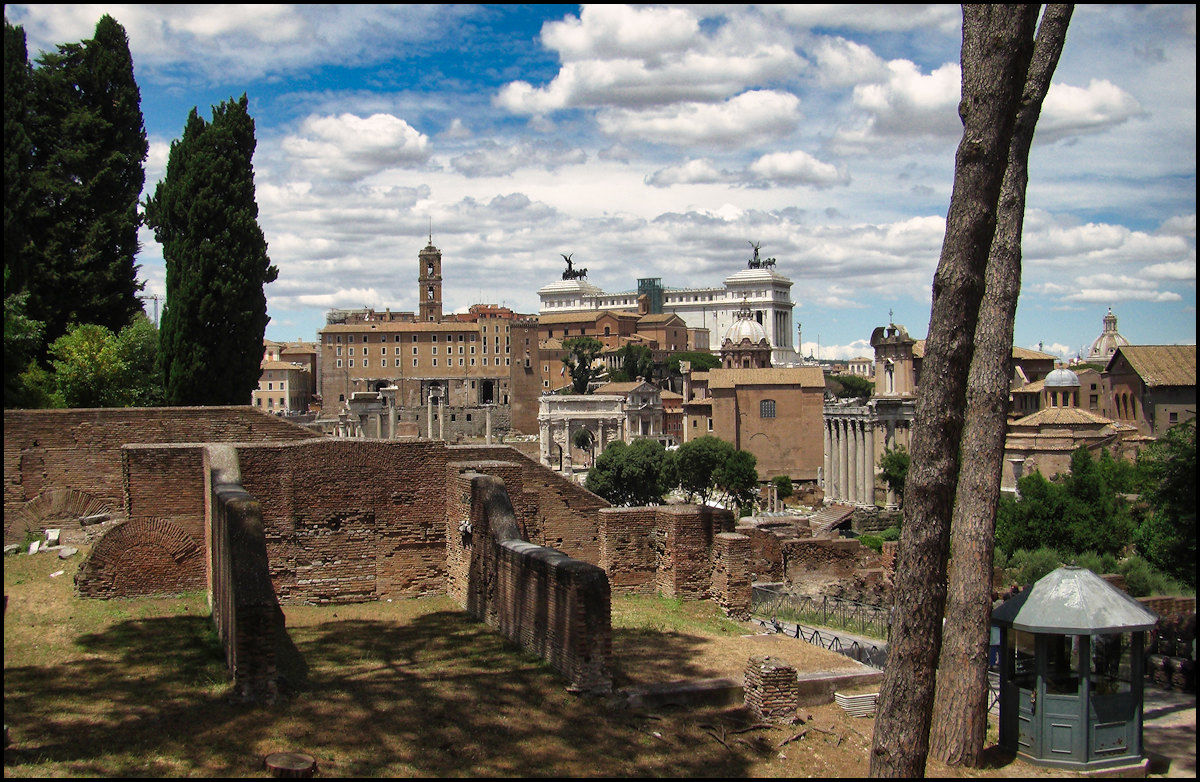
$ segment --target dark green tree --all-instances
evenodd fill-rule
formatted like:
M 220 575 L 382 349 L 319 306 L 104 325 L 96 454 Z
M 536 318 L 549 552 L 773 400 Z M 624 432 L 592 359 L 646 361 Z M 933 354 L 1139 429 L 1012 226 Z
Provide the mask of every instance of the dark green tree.
M 671 353 L 667 359 L 666 365 L 669 375 L 677 377 L 681 375 L 680 361 L 687 361 L 691 362 L 691 372 L 704 372 L 721 366 L 720 358 L 712 353 L 696 351 Z
M 32 249 L 29 230 L 30 211 L 32 207 L 31 179 L 32 171 L 32 142 L 29 132 L 29 112 L 30 72 L 24 30 L 20 27 L 14 27 L 5 20 L 4 39 L 4 230 L 4 285 L 7 318 L 9 294 L 19 294 L 25 288 Z M 7 392 L 10 366 L 6 347 L 5 371 Z M 25 361 L 16 371 L 25 368 Z
M 161 321 L 159 365 L 167 404 L 175 405 L 214 405 L 247 404 L 259 379 L 263 337 L 268 319 L 264 286 L 277 278 L 278 270 L 270 264 L 266 242 L 258 221 L 252 158 L 256 144 L 246 94 L 239 99 L 226 101 L 213 109 L 212 122 L 202 120 L 195 109 L 190 112 L 182 137 L 171 144 L 166 174 L 145 205 L 146 220 L 162 247 L 166 266 L 166 304 Z
M 98 21 L 93 38 L 78 44 L 59 45 L 58 52 L 43 54 L 32 74 L 31 131 L 32 157 L 30 233 L 38 238 L 25 281 L 31 293 L 30 310 L 45 320 L 48 341 L 63 335 L 70 323 L 95 323 L 117 332 L 141 309 L 135 259 L 139 221 L 137 206 L 144 181 L 143 165 L 148 147 L 126 34 L 121 25 L 106 14 Z
M 589 471 L 584 487 L 615 505 L 630 506 L 642 506 L 660 504 L 664 496 L 674 484 L 673 461 L 660 443 L 650 439 L 639 439 L 628 445 L 620 441 L 613 442 L 597 457 L 595 466 Z
M 9 280 L 11 271 L 7 266 L 4 270 L 4 407 L 42 407 L 37 394 L 31 394 L 22 377 L 32 364 L 36 366 L 35 357 L 43 346 L 43 324 L 28 317 L 26 309 L 27 292 L 9 293 Z
M 1151 486 L 1143 495 L 1152 509 L 1136 536 L 1138 549 L 1150 563 L 1192 588 L 1196 586 L 1196 510 L 1197 492 L 1196 425 L 1194 419 L 1170 429 L 1148 449 L 1144 461 L 1151 478 Z
M 648 381 L 652 379 L 654 374 L 654 363 L 651 350 L 644 345 L 628 344 L 619 349 L 616 354 L 620 364 L 620 369 L 614 372 L 614 379 L 628 381 L 634 381 L 638 376 Z
M 830 379 L 839 387 L 834 392 L 838 398 L 863 398 L 872 396 L 874 392 L 874 383 L 871 379 L 851 374 L 842 374 Z
M 704 436 L 689 441 L 680 446 L 675 453 L 675 459 L 679 482 L 689 501 L 696 497 L 702 502 L 707 501 L 717 487 L 717 476 L 720 469 L 733 456 L 734 448 L 728 443 L 713 436 Z
M 747 451 L 734 450 L 716 470 L 713 477 L 716 487 L 723 492 L 742 509 L 744 515 L 747 510 L 753 511 L 759 485 L 756 467 L 756 457 Z
M 794 491 L 794 486 L 789 476 L 777 476 L 771 479 L 771 483 L 776 487 L 777 497 L 781 501 L 793 495 Z
M 600 374 L 601 370 L 594 366 L 594 362 L 600 355 L 603 349 L 603 345 L 598 339 L 588 336 L 581 336 L 565 340 L 563 345 L 567 352 L 562 361 L 571 376 L 573 389 L 576 394 L 588 394 L 589 383 Z
M 893 491 L 902 503 L 904 490 L 911 459 L 904 445 L 900 445 L 895 448 L 886 448 L 880 459 L 881 478 L 888 488 Z

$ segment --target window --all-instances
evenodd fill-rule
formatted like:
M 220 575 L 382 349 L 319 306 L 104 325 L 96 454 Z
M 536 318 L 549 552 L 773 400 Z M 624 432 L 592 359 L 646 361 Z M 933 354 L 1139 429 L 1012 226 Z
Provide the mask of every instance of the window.
M 353 335 L 349 335 L 348 338 L 348 342 L 352 343 L 355 342 L 355 336 Z
M 710 418 L 708 419 L 707 420 L 707 427 L 708 431 L 713 431 L 713 422 L 711 418 Z
M 342 368 L 343 364 L 343 363 L 342 359 L 337 359 L 336 364 L 337 368 Z
M 354 368 L 355 364 L 355 360 L 353 359 L 349 359 L 349 368 Z
M 433 360 L 432 358 L 432 366 L 437 367 L 438 365 L 438 359 L 434 358 Z
M 341 357 L 342 353 L 342 348 L 343 347 L 339 346 L 336 349 L 336 355 Z
M 364 359 L 362 363 L 363 368 L 368 368 L 370 362 L 366 359 Z
M 418 359 L 414 358 L 412 361 L 413 365 L 413 367 L 417 367 L 418 365 Z
M 432 336 L 431 334 L 431 340 L 434 344 L 438 342 L 438 336 L 437 334 L 433 334 Z
M 414 356 L 418 354 L 418 349 L 415 345 L 412 349 L 412 352 Z
M 351 347 L 349 349 L 349 355 L 354 357 L 355 353 L 355 348 Z
M 432 347 L 432 355 L 437 355 L 438 353 L 438 349 L 436 345 Z
M 418 341 L 418 338 L 416 334 L 412 335 L 411 340 L 414 344 L 415 343 Z
M 388 367 L 387 366 L 387 359 L 385 358 L 381 360 L 381 366 L 384 368 Z
M 268 390 L 273 390 L 273 383 L 269 382 L 268 382 L 267 386 Z

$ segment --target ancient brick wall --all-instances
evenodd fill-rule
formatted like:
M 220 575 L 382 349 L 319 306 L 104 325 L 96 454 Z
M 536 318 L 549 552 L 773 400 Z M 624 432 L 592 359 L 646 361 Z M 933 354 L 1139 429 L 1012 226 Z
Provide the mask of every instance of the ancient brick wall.
M 232 677 L 236 696 L 244 700 L 274 700 L 277 694 L 276 646 L 278 633 L 283 629 L 283 617 L 270 578 L 267 565 L 267 552 L 260 504 L 237 483 L 214 483 L 212 487 L 209 549 L 212 573 L 212 613 L 217 632 L 226 653 L 226 662 Z
M 752 581 L 778 582 L 783 580 L 783 544 L 786 538 L 781 537 L 768 528 L 762 528 L 749 524 L 740 524 L 735 528 L 736 532 L 747 536 L 750 545 L 749 562 L 749 569 Z
M 873 552 L 854 539 L 796 539 L 785 541 L 783 545 L 785 580 L 791 583 L 801 583 L 806 577 L 816 573 L 843 577 L 849 575 L 866 564 Z
M 784 661 L 768 656 L 750 657 L 744 676 L 745 706 L 759 719 L 764 721 L 785 722 L 795 717 L 799 704 L 799 683 L 796 669 Z
M 205 539 L 204 522 L 206 495 L 203 447 L 198 445 L 127 445 L 120 448 L 123 494 L 121 506 L 124 516 L 131 521 L 158 518 L 174 522 L 202 546 Z
M 22 537 L 24 533 L 9 522 L 16 519 L 15 510 L 48 489 L 73 489 L 118 513 L 124 502 L 121 446 L 128 443 L 188 443 L 273 440 L 282 441 L 309 438 L 313 433 L 289 422 L 248 407 L 74 409 L 62 410 L 5 410 L 4 415 L 4 483 L 5 541 Z
M 752 586 L 750 570 L 751 545 L 750 538 L 744 534 L 724 532 L 715 534 L 712 547 L 711 586 L 710 597 L 730 615 L 740 618 L 748 618 L 752 601 Z
M 467 446 L 450 446 L 450 461 L 491 460 L 512 461 L 522 466 L 523 487 L 526 492 L 537 492 L 536 503 L 526 502 L 526 512 L 536 507 L 536 516 L 532 518 L 521 517 L 520 522 L 530 535 L 529 542 L 559 550 L 575 558 L 595 564 L 601 562 L 599 509 L 611 506 L 608 502 L 514 449 L 503 446 Z
M 203 544 L 170 520 L 147 518 L 122 522 L 111 528 L 98 541 L 81 564 L 75 578 L 75 586 L 80 596 L 94 598 L 124 598 L 158 594 L 176 594 L 203 589 L 206 585 L 205 554 Z
M 599 567 L 571 558 L 561 552 L 520 540 L 516 517 L 501 479 L 468 471 L 461 473 L 447 494 L 455 495 L 453 509 L 463 512 L 463 496 L 470 496 L 469 525 L 450 540 L 450 547 L 462 547 L 461 559 L 469 560 L 466 585 L 451 585 L 449 593 L 466 597 L 464 607 L 473 615 L 544 660 L 570 681 L 572 690 L 605 692 L 611 689 L 611 643 L 610 594 L 607 576 Z M 451 555 L 454 576 L 461 574 L 460 555 Z
M 601 525 L 601 551 L 599 564 L 608 575 L 611 590 L 616 593 L 654 594 L 657 588 L 657 574 L 665 543 L 665 534 L 660 530 L 657 509 L 653 507 L 622 508 L 603 508 L 598 511 Z
M 242 484 L 261 504 L 272 578 L 282 603 L 356 602 L 384 597 L 438 594 L 445 591 L 445 485 L 446 449 L 443 443 L 345 439 L 316 439 L 300 443 L 238 444 Z

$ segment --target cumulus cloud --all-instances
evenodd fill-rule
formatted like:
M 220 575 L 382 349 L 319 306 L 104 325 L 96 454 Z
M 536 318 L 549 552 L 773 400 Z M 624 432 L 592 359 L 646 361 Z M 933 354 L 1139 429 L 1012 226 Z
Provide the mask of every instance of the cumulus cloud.
M 849 87 L 865 82 L 880 82 L 886 80 L 888 73 L 887 63 L 873 52 L 868 46 L 839 37 L 820 36 L 808 51 L 816 62 L 815 76 L 819 84 L 830 87 Z
M 653 110 L 635 111 L 614 109 L 602 112 L 596 119 L 601 130 L 614 137 L 633 138 L 675 145 L 720 144 L 731 146 L 747 146 L 794 133 L 800 120 L 799 99 L 790 93 L 755 89 L 719 104 L 695 103 L 677 104 Z
M 283 150 L 292 160 L 304 166 L 321 178 L 343 181 L 353 181 L 389 168 L 410 166 L 426 162 L 431 153 L 428 137 L 414 129 L 403 120 L 389 114 L 376 114 L 363 118 L 349 113 L 336 116 L 311 116 L 304 120 L 298 133 L 285 138 L 282 143 Z
M 26 29 L 31 51 L 52 50 L 56 44 L 89 38 L 102 13 L 110 13 L 125 27 L 137 66 L 162 78 L 193 76 L 197 70 L 213 82 L 239 81 L 323 64 L 356 65 L 384 61 L 397 44 L 435 39 L 453 26 L 455 20 L 473 12 L 469 7 L 258 4 L 232 5 L 30 5 L 5 7 L 6 18 Z
M 1142 107 L 1132 95 L 1108 81 L 1093 79 L 1086 88 L 1057 83 L 1052 84 L 1046 96 L 1036 130 L 1036 139 L 1044 142 L 1087 133 L 1096 132 L 1121 123 L 1142 113 Z
M 820 161 L 804 151 L 795 151 L 770 153 L 762 156 L 751 164 L 749 172 L 760 181 L 765 183 L 806 184 L 823 187 L 848 183 L 849 177 L 845 171 L 831 164 Z
M 559 73 L 543 88 L 521 80 L 504 85 L 495 98 L 495 104 L 515 114 L 542 115 L 567 108 L 602 107 L 641 108 L 680 102 L 721 100 L 756 85 L 794 75 L 804 64 L 792 45 L 768 35 L 754 34 L 731 37 L 729 22 L 709 33 L 702 29 L 694 12 L 681 8 L 637 8 L 615 5 L 584 6 L 579 17 L 544 25 L 542 43 L 559 54 L 563 63 Z
M 943 34 L 952 34 L 961 27 L 961 16 L 958 6 L 915 4 L 866 5 L 850 4 L 839 5 L 819 4 L 788 4 L 771 9 L 789 24 L 806 30 L 816 27 L 869 32 L 918 31 L 936 30 Z
M 542 168 L 548 170 L 555 170 L 564 166 L 586 163 L 587 155 L 581 149 L 556 142 L 538 145 L 519 143 L 505 145 L 487 141 L 477 146 L 474 150 L 452 158 L 449 164 L 454 171 L 471 178 L 508 175 L 521 168 Z
M 645 180 L 646 184 L 658 187 L 667 187 L 678 184 L 712 184 L 729 182 L 735 178 L 731 173 L 717 169 L 710 159 L 696 159 L 682 164 L 661 169 L 647 176 Z
M 866 126 L 846 135 L 849 140 L 856 135 L 861 138 L 930 136 L 951 137 L 961 134 L 961 124 L 957 114 L 957 106 L 960 96 L 961 69 L 956 63 L 948 63 L 927 74 L 922 73 L 914 63 L 906 60 L 893 60 L 887 64 L 887 77 L 884 81 L 857 85 L 853 92 L 853 103 L 869 115 Z

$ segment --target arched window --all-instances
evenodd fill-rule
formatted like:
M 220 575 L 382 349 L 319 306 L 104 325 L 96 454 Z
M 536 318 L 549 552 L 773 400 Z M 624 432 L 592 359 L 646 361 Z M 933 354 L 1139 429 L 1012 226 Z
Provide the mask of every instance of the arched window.
M 769 399 L 760 400 L 760 418 L 776 418 L 776 405 L 775 400 Z

